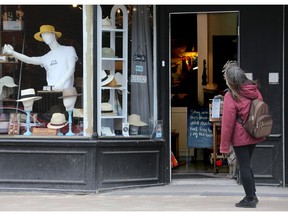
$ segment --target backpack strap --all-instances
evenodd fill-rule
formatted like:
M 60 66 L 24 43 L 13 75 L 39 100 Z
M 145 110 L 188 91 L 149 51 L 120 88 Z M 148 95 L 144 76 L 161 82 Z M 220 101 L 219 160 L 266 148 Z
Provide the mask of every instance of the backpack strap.
M 237 119 L 236 120 L 241 124 L 243 124 L 243 120 L 241 119 L 239 115 L 237 115 Z
M 238 114 L 237 113 L 237 118 L 236 119 L 239 123 L 243 125 L 244 123 L 244 122 Z M 250 100 L 250 107 L 248 112 L 250 112 L 250 110 L 252 103 L 253 100 L 246 97 L 242 95 L 241 96 L 243 97 Z

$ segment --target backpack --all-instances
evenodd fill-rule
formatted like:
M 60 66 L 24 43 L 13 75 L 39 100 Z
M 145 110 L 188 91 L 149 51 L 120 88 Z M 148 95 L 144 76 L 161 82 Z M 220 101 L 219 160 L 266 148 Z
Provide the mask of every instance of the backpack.
M 256 138 L 267 137 L 271 132 L 273 124 L 273 120 L 271 115 L 269 113 L 269 108 L 267 103 L 258 99 L 253 99 L 255 100 L 251 100 L 251 103 L 248 117 L 245 123 L 244 124 L 242 120 L 238 115 L 238 122 L 242 124 L 242 125 L 246 130 L 248 132 L 253 136 Z

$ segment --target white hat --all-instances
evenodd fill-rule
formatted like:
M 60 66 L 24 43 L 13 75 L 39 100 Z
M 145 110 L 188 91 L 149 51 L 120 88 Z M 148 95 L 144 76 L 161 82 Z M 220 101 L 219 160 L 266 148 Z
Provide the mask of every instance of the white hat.
M 36 96 L 35 94 L 35 90 L 32 88 L 28 88 L 30 89 L 21 90 L 21 99 L 16 100 L 17 102 L 21 102 L 30 100 L 34 100 L 34 101 L 42 99 L 42 97 L 40 96 Z
M 14 79 L 12 77 L 8 76 L 3 76 L 5 77 L 0 78 L 0 96 L 2 92 L 4 86 L 12 88 L 12 87 L 16 87 L 17 86 L 14 82 Z
M 115 26 L 112 26 L 112 23 L 108 16 L 106 18 L 102 19 L 102 27 L 107 28 L 115 28 Z
M 117 72 L 115 74 L 115 79 L 118 86 L 124 85 L 123 84 L 123 75 L 121 73 Z
M 18 86 L 14 83 L 14 79 L 12 77 L 8 76 L 3 76 L 5 77 L 0 78 L 0 100 L 1 100 L 8 97 L 13 93 L 13 89 L 11 88 Z
M 59 129 L 64 127 L 69 123 L 66 120 L 65 115 L 61 113 L 54 113 L 52 116 L 51 120 L 48 124 L 47 127 L 51 129 Z
M 107 75 L 107 74 L 104 69 L 103 71 L 102 69 L 101 74 L 101 86 L 107 85 L 109 83 L 113 80 L 114 76 L 112 75 Z
M 128 122 L 130 125 L 139 126 L 146 126 L 147 124 L 145 122 L 141 121 L 140 116 L 136 114 L 130 114 L 132 115 L 128 116 Z
M 101 104 L 101 112 L 112 112 L 113 110 L 112 105 L 110 103 L 106 102 L 102 103 Z
M 14 83 L 14 79 L 12 77 L 8 76 L 3 76 L 5 77 L 0 78 L 0 86 L 14 87 L 18 86 Z

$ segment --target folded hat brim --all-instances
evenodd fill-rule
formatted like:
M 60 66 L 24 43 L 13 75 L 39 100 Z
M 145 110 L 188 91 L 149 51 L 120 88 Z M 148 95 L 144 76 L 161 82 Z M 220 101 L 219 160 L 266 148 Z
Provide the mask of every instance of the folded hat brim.
M 78 96 L 83 95 L 81 94 L 75 94 L 73 95 L 67 95 L 58 97 L 58 99 L 61 99 L 69 97 Z
M 7 87 L 17 87 L 18 85 L 10 83 L 12 84 L 9 84 L 8 82 L 8 84 L 0 82 L 0 87 L 6 86 Z
M 37 96 L 33 97 L 26 98 L 20 99 L 15 101 L 17 102 L 21 102 L 25 101 L 32 100 L 36 101 L 42 99 L 42 97 L 40 96 Z

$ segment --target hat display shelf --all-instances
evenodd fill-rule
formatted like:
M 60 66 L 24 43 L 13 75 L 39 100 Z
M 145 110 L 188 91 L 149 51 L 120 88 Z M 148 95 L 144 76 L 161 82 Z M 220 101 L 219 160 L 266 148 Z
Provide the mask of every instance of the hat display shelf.
M 101 6 L 99 4 L 97 7 L 97 52 L 102 54 L 97 56 L 97 89 L 98 87 L 97 96 L 97 101 L 101 101 L 102 103 L 109 102 L 112 106 L 112 112 L 108 114 L 102 111 L 100 106 L 97 107 L 97 132 L 98 136 L 115 136 L 115 130 L 119 130 L 122 131 L 122 127 L 127 123 L 128 114 L 127 116 L 128 90 L 128 17 L 127 8 L 123 5 L 114 5 L 110 12 L 110 17 L 108 16 L 103 19 Z M 103 96 L 106 92 L 110 99 L 106 102 Z M 103 130 L 109 129 L 112 132 L 108 135 Z M 118 132 L 117 135 L 121 136 Z

